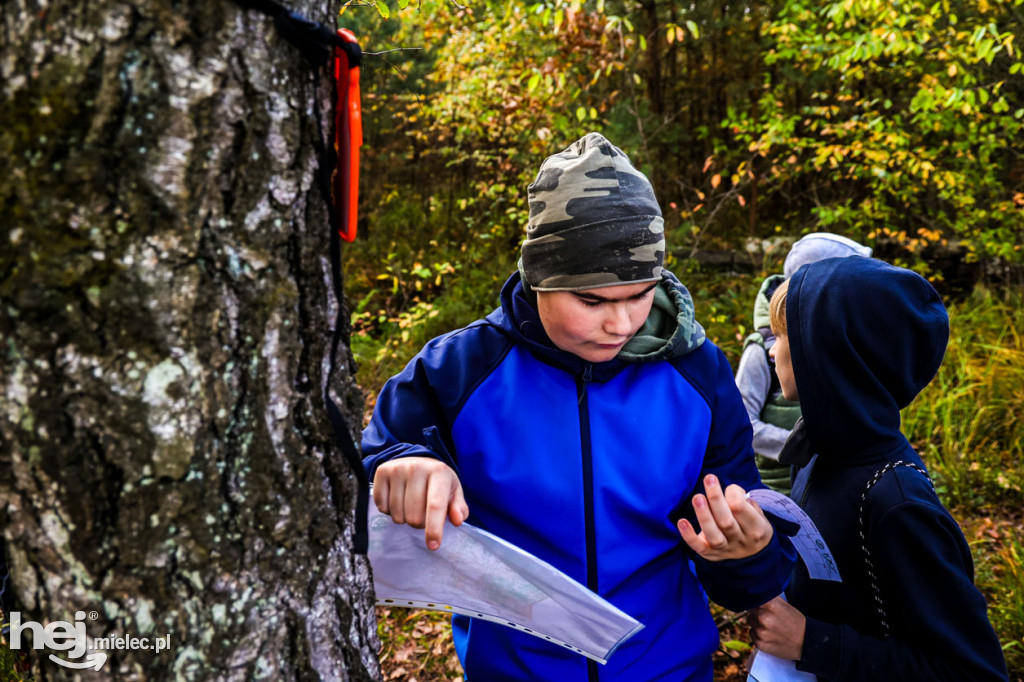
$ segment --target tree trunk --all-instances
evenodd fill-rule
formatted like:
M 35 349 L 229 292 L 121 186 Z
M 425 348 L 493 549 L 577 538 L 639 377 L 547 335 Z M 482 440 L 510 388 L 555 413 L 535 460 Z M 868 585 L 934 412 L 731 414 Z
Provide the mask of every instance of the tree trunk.
M 0 344 L 0 377 L 5 395 L 0 415 L 0 506 L 15 598 L 23 622 L 84 621 L 89 637 L 170 637 L 167 650 L 111 650 L 100 672 L 70 670 L 47 659 L 52 649 L 32 654 L 37 679 L 200 680 L 379 680 L 372 586 L 366 558 L 351 553 L 356 484 L 331 431 L 323 401 L 334 314 L 342 304 L 331 297 L 327 206 L 315 180 L 330 127 L 331 81 L 278 36 L 270 19 L 226 1 L 105 0 L 87 3 L 7 0 L 0 39 Z M 353 427 L 358 426 L 361 404 L 346 343 L 336 359 L 334 390 Z M 335 12 L 321 0 L 300 0 L 293 10 L 329 24 Z

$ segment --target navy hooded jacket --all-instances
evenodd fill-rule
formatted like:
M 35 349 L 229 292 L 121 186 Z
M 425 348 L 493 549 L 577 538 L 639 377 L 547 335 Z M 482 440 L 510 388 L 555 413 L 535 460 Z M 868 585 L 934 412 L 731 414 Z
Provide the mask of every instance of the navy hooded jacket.
M 925 466 L 900 430 L 900 412 L 932 379 L 942 361 L 948 338 L 948 318 L 939 296 L 927 281 L 915 273 L 870 258 L 829 259 L 803 267 L 791 278 L 786 303 L 787 334 L 803 418 L 779 458 L 797 465 L 792 496 L 812 518 L 835 556 L 843 583 L 809 580 L 805 567 L 798 565 L 786 597 L 808 618 L 799 669 L 816 674 L 819 680 L 960 682 L 1008 679 L 1000 644 L 988 620 L 984 599 L 973 583 L 973 560 L 960 528 L 941 503 L 925 474 L 903 465 L 884 474 L 861 501 L 867 483 L 885 464 L 900 461 Z M 891 636 L 885 636 L 867 569 L 858 527 L 862 519 Z
M 665 272 L 648 323 L 659 313 L 659 301 L 671 302 L 652 336 L 667 339 L 658 350 L 624 360 L 628 347 L 611 361 L 592 364 L 551 344 L 515 273 L 502 289 L 502 306 L 486 318 L 433 340 L 381 392 L 362 445 L 370 478 L 381 463 L 404 456 L 428 456 L 444 460 L 458 472 L 473 524 L 490 531 L 550 563 L 643 623 L 645 628 L 621 645 L 603 667 L 555 644 L 481 619 L 453 618 L 454 641 L 468 679 L 473 682 L 504 680 L 688 680 L 710 682 L 718 635 L 704 593 L 734 611 L 752 607 L 781 594 L 796 557 L 789 540 L 776 531 L 769 545 L 747 559 L 710 563 L 693 554 L 680 537 L 673 520 L 680 514 L 696 522 L 690 499 L 703 489 L 703 476 L 714 472 L 725 486 L 734 482 L 749 490 L 761 486 L 751 452 L 751 429 L 726 359 L 693 320 L 693 304 L 684 286 Z

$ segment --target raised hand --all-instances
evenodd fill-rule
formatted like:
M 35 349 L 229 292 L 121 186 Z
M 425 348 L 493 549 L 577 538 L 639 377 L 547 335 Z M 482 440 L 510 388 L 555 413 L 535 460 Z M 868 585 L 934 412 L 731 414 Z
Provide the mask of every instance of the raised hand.
M 756 554 L 770 542 L 774 529 L 757 503 L 747 498 L 744 488 L 734 484 L 723 491 L 716 476 L 709 474 L 704 479 L 706 495 L 698 494 L 693 497 L 692 502 L 701 531 L 698 535 L 691 523 L 685 519 L 679 520 L 677 527 L 683 539 L 694 552 L 710 561 L 745 558 Z

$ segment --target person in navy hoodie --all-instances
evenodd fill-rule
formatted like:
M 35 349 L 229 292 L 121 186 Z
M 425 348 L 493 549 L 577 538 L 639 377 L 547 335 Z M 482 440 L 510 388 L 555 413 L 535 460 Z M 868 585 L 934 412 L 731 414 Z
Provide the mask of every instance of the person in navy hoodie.
M 519 268 L 502 287 L 500 307 L 484 319 L 430 341 L 382 390 L 361 442 L 377 508 L 397 522 L 425 529 L 425 543 L 432 549 L 441 545 L 444 521 L 474 523 L 550 563 L 643 623 L 645 628 L 622 644 L 603 667 L 553 643 L 488 621 L 454 616 L 453 639 L 468 681 L 519 680 L 683 680 L 710 682 L 719 638 L 705 595 L 736 611 L 756 606 L 779 594 L 791 573 L 796 553 L 744 492 L 761 486 L 751 451 L 751 428 L 726 359 L 695 320 L 693 302 L 686 288 L 663 267 L 665 247 L 662 215 L 649 182 L 605 137 L 593 132 L 545 161 L 529 190 L 530 217 Z
M 871 258 L 830 259 L 804 266 L 779 287 L 770 304 L 771 327 L 777 338 L 771 351 L 785 398 L 800 401 L 804 414 L 779 456 L 795 466 L 792 497 L 809 514 L 833 553 L 843 582 L 811 581 L 804 566 L 798 565 L 785 599 L 775 599 L 747 615 L 753 641 L 760 650 L 796 662 L 797 669 L 831 681 L 964 681 L 1007 680 L 1001 646 L 988 620 L 985 600 L 974 584 L 972 556 L 960 528 L 938 498 L 921 458 L 900 431 L 900 411 L 931 381 L 941 364 L 949 334 L 948 317 L 939 296 L 927 281 L 915 273 Z

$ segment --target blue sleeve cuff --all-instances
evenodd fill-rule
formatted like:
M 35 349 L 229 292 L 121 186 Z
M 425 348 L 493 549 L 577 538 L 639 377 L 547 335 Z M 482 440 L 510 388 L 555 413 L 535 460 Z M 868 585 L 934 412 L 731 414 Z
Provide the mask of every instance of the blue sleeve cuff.
M 737 612 L 756 607 L 782 594 L 789 581 L 796 558 L 796 552 L 791 541 L 776 529 L 770 542 L 756 554 L 745 558 L 711 562 L 691 552 L 697 573 L 709 597 L 724 608 Z
M 390 461 L 408 457 L 429 457 L 444 462 L 458 474 L 459 470 L 457 464 L 445 445 L 436 426 L 431 426 L 423 429 L 423 435 L 427 445 L 408 443 L 399 443 L 377 454 L 364 458 L 363 464 L 368 476 L 368 480 L 372 482 L 377 468 L 382 464 Z

